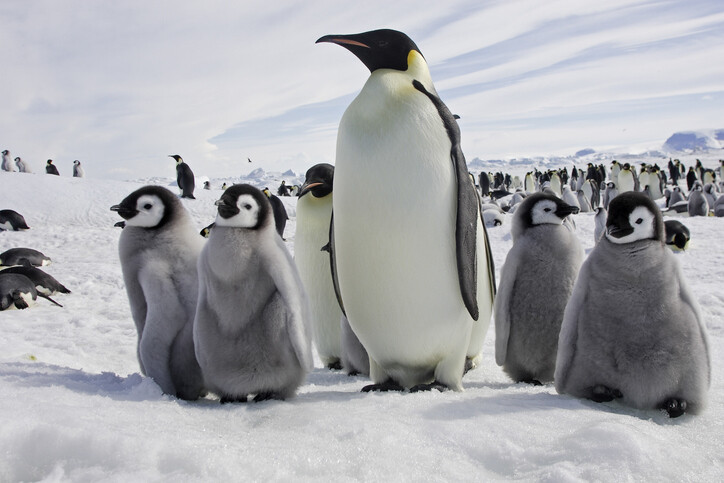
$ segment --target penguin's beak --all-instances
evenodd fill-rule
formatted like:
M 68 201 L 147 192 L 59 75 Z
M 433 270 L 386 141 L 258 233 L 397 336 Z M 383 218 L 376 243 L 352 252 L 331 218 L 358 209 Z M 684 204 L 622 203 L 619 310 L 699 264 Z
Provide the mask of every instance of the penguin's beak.
M 315 43 L 332 43 L 343 46 L 350 46 L 366 48 L 370 48 L 370 46 L 351 37 L 353 36 L 339 35 L 325 35 L 317 40 Z
M 239 214 L 240 210 L 235 204 L 231 204 L 222 198 L 222 199 L 216 201 L 215 204 L 218 208 L 218 213 L 222 218 L 227 219 Z
M 611 225 L 607 227 L 607 234 L 615 238 L 622 238 L 629 235 L 633 233 L 634 231 L 633 227 L 620 227 L 616 225 Z
M 138 210 L 133 209 L 125 207 L 121 204 L 117 205 L 114 205 L 109 209 L 116 212 L 123 218 L 127 220 L 132 218 L 138 214 Z
M 559 205 L 556 210 L 555 215 L 562 219 L 571 214 L 576 214 L 581 210 L 577 207 L 569 205 Z
M 298 197 L 301 197 L 314 188 L 318 186 L 322 186 L 324 183 L 319 181 L 313 180 L 315 181 L 306 182 L 302 185 L 299 192 Z

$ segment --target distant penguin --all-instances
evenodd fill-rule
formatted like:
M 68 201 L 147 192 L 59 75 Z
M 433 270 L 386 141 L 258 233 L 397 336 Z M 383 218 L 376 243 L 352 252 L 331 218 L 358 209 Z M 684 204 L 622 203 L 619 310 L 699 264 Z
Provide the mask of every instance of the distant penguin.
M 562 193 L 562 184 L 560 178 L 560 177 L 556 171 L 550 173 L 550 186 L 552 190 L 556 193 L 556 195 L 560 197 Z
M 227 185 L 228 184 L 224 183 L 222 184 L 222 188 L 220 189 L 225 190 L 227 189 Z
M 618 186 L 618 177 L 621 169 L 621 165 L 616 161 L 618 160 L 613 160 L 611 166 L 610 172 L 610 176 L 611 182 L 612 182 Z
M 607 231 L 583 264 L 565 313 L 559 339 L 555 383 L 558 392 L 602 402 L 618 399 L 625 404 L 641 409 L 663 409 L 673 418 L 688 412 L 697 413 L 704 407 L 710 381 L 710 360 L 706 332 L 695 297 L 689 288 L 676 258 L 664 244 L 664 225 L 660 211 L 654 202 L 641 193 L 623 193 L 611 202 L 607 222 Z
M 165 393 L 182 399 L 195 400 L 205 393 L 201 371 L 194 354 L 193 326 L 198 290 L 198 282 L 196 262 L 204 242 L 198 235 L 190 215 L 172 192 L 160 186 L 145 186 L 131 193 L 120 204 L 110 207 L 127 221 L 119 240 L 119 256 L 132 316 L 136 326 L 138 338 L 137 353 L 142 373 L 155 381 Z
M 667 204 L 667 208 L 671 208 L 676 204 L 683 201 L 686 202 L 687 200 L 682 191 L 680 187 L 674 186 L 672 190 L 669 198 Z
M 26 230 L 30 228 L 27 224 L 23 216 L 19 213 L 13 210 L 9 209 L 0 210 L 0 231 L 15 231 Z
M 713 210 L 718 195 L 715 183 L 710 182 L 703 185 L 703 194 L 707 201 L 709 210 Z
M 177 181 L 177 185 L 182 192 L 181 197 L 184 198 L 195 199 L 193 194 L 195 187 L 195 177 L 193 172 L 186 162 L 185 163 L 180 155 L 168 155 L 176 161 Z
M 625 163 L 621 169 L 618 174 L 618 182 L 616 185 L 618 189 L 619 194 L 628 192 L 635 191 L 635 179 L 634 174 L 629 164 Z
M 532 193 L 536 192 L 535 180 L 534 180 L 532 171 L 525 174 L 524 183 L 524 189 L 526 193 Z
M 339 125 L 336 155 L 333 234 L 336 256 L 336 274 L 349 323 L 367 350 L 370 360 L 370 375 L 373 383 L 362 390 L 387 390 L 447 388 L 462 390 L 461 379 L 466 362 L 475 365 L 490 318 L 495 285 L 492 258 L 475 188 L 470 181 L 460 142 L 460 127 L 435 90 L 425 58 L 410 37 L 395 30 L 379 30 L 352 35 L 327 35 L 316 41 L 338 44 L 357 56 L 370 71 L 369 79 L 345 112 Z M 416 182 L 408 183 L 412 173 Z
M 10 154 L 8 150 L 2 150 L 2 162 L 1 167 L 2 171 L 14 172 L 16 167 L 13 163 Z
M 724 217 L 724 195 L 720 195 L 717 199 L 714 205 L 714 215 L 717 217 Z
M 687 186 L 688 190 L 691 191 L 695 182 L 699 179 L 695 171 L 693 166 L 690 166 L 686 176 Z
M 369 376 L 369 358 L 366 350 L 353 331 L 346 317 L 343 314 L 340 321 L 341 331 L 341 337 L 343 350 L 341 357 L 342 366 L 348 375 L 360 375 Z
M 567 204 L 555 196 L 537 192 L 525 199 L 514 215 L 512 231 L 513 243 L 501 271 L 500 284 L 495 303 L 495 324 L 496 332 L 495 345 L 496 361 L 514 381 L 538 384 L 553 381 L 559 330 L 564 310 L 584 256 L 583 249 L 575 234 L 561 225 L 568 215 L 578 212 L 578 208 Z
M 609 182 L 606 184 L 606 188 L 603 195 L 603 208 L 608 209 L 610 201 L 618 195 L 618 190 L 614 182 Z
M 593 210 L 590 200 L 583 190 L 578 190 L 577 194 L 578 204 L 580 208 L 580 212 L 583 213 L 592 212 Z
M 287 221 L 289 218 L 285 207 L 281 199 L 271 193 L 267 187 L 262 191 L 269 199 L 271 204 L 275 223 L 275 228 L 281 238 L 284 239 L 284 232 Z
M 708 216 L 709 207 L 708 202 L 703 192 L 703 187 L 700 182 L 697 182 L 689 194 L 688 205 L 688 212 L 689 216 Z
M 600 204 L 600 191 L 597 183 L 595 179 L 591 178 L 585 181 L 581 189 L 590 202 L 591 210 L 595 210 Z
M 39 294 L 50 295 L 57 293 L 70 293 L 71 291 L 52 276 L 40 269 L 32 266 L 28 261 L 25 265 L 14 266 L 0 270 L 0 274 L 4 274 L 13 273 L 23 275 L 31 280 Z
M 594 220 L 595 224 L 594 235 L 594 243 L 598 243 L 601 238 L 605 232 L 606 228 L 607 211 L 604 207 L 600 207 L 595 210 L 595 215 Z
M 205 190 L 210 190 L 211 188 L 211 186 L 210 181 L 204 181 L 203 188 Z
M 487 173 L 484 171 L 479 174 L 479 183 L 481 191 L 482 196 L 490 196 L 490 180 Z
M 276 193 L 280 196 L 290 196 L 289 190 L 284 179 L 282 181 L 278 189 L 278 193 Z
M 0 254 L 0 266 L 7 266 L 24 265 L 24 261 L 26 260 L 33 266 L 45 266 L 51 264 L 51 259 L 39 251 L 34 249 L 21 247 L 19 248 L 11 248 Z
M 690 230 L 678 220 L 668 220 L 664 222 L 665 228 L 665 244 L 673 250 L 686 250 L 690 240 Z
M 59 176 L 59 173 L 57 168 L 53 163 L 52 159 L 48 159 L 46 165 L 45 169 L 47 174 L 49 174 Z
M 63 306 L 44 294 L 38 293 L 32 281 L 25 275 L 0 271 L 0 311 L 10 309 L 26 309 L 36 301 L 39 296 L 48 300 L 59 307 Z
M 79 178 L 83 178 L 85 174 L 83 169 L 79 160 L 75 160 L 73 164 L 73 177 Z
M 297 203 L 297 220 L 295 238 L 295 260 L 301 278 L 309 298 L 312 334 L 317 353 L 325 366 L 332 369 L 341 369 L 342 341 L 340 322 L 342 313 L 335 291 L 332 279 L 329 254 L 319 250 L 329 242 L 330 226 L 332 211 L 334 166 L 323 162 L 308 169 Z
M 562 194 L 561 198 L 566 204 L 577 207 L 578 207 L 580 211 L 580 205 L 578 201 L 578 196 L 572 191 L 568 185 L 563 185 L 562 190 Z
M 28 164 L 23 160 L 19 157 L 16 157 L 14 160 L 19 172 L 28 173 L 32 173 L 32 171 Z
M 486 227 L 493 227 L 500 226 L 504 223 L 505 215 L 504 213 L 498 210 L 484 210 L 482 214 L 484 222 Z
M 311 339 L 306 332 L 309 315 L 306 296 L 294 262 L 275 229 L 271 205 L 267 197 L 258 189 L 246 184 L 237 184 L 228 188 L 217 202 L 218 213 L 214 227 L 199 259 L 199 300 L 194 326 L 196 354 L 209 388 L 221 397 L 221 402 L 243 402 L 254 393 L 256 401 L 291 398 L 312 368 Z
M 215 223 L 211 223 L 205 227 L 200 231 L 200 235 L 205 238 L 208 238 L 210 234 L 211 231 L 215 225 Z

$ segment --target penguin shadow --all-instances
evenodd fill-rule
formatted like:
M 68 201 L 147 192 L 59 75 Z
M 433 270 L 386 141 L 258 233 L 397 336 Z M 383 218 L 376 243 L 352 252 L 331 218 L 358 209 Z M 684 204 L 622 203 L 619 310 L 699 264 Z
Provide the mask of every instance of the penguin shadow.
M 103 396 L 120 401 L 142 401 L 157 400 L 164 396 L 160 387 L 151 379 L 136 373 L 123 377 L 111 372 L 89 373 L 82 370 L 37 362 L 30 363 L 0 363 L 0 379 L 10 379 L 17 385 L 42 388 L 62 387 L 77 393 Z
M 349 375 L 343 370 L 331 370 L 327 368 L 322 368 L 316 367 L 308 375 L 304 385 L 325 386 L 338 386 L 342 383 L 353 383 L 357 381 L 369 383 L 369 379 L 365 376 L 354 375 L 356 376 Z

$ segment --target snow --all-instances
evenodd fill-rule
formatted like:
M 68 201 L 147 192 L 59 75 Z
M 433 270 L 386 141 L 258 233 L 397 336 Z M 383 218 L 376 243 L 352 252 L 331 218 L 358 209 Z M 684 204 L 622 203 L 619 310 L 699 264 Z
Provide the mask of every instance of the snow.
M 489 329 L 480 366 L 463 378 L 465 392 L 360 394 L 368 380 L 322 369 L 320 360 L 294 399 L 222 406 L 214 397 L 188 403 L 162 394 L 155 382 L 140 375 L 135 353 L 136 334 L 122 280 L 117 250 L 120 229 L 112 226 L 119 218 L 109 209 L 142 183 L 2 172 L 0 176 L 0 205 L 23 213 L 31 229 L 24 232 L 0 232 L 0 252 L 19 245 L 39 249 L 54 260 L 45 270 L 71 289 L 71 294 L 54 296 L 63 309 L 42 300 L 28 310 L 0 312 L 0 385 L 4 393 L 0 406 L 0 481 L 72 481 L 355 480 L 501 480 L 546 481 L 721 480 L 724 470 L 724 387 L 719 368 L 724 367 L 724 251 L 721 247 L 724 225 L 721 218 L 703 217 L 682 219 L 693 233 L 689 251 L 676 254 L 700 304 L 709 333 L 713 373 L 708 409 L 698 416 L 686 415 L 673 421 L 660 411 L 637 411 L 614 402 L 599 404 L 558 395 L 552 385 L 536 387 L 512 383 L 494 362 L 494 329 Z M 212 179 L 213 190 L 196 189 L 197 200 L 182 200 L 200 229 L 213 221 L 221 179 Z M 488 229 L 498 274 L 511 243 L 509 219 L 502 226 Z M 576 214 L 577 233 L 588 253 L 593 246 L 593 213 Z M 296 198 L 284 198 L 290 217 L 285 234 L 289 249 L 293 252 Z M 274 190 L 284 176 L 268 173 L 262 182 Z M 700 158 L 706 167 L 717 167 L 719 155 Z M 526 166 L 512 164 L 493 167 L 514 170 L 525 172 Z M 172 178 L 153 180 L 156 184 L 173 185 Z

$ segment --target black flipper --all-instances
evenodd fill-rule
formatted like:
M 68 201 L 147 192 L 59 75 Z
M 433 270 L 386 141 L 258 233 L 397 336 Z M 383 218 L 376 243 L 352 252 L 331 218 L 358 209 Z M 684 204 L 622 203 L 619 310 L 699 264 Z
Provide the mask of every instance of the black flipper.
M 334 225 L 333 218 L 333 212 L 330 219 L 329 240 L 328 244 L 321 248 L 321 251 L 325 251 L 329 253 L 330 257 L 330 266 L 334 290 L 340 309 L 346 318 L 346 313 L 344 307 L 339 286 L 336 268 L 336 262 L 334 250 L 334 233 L 333 229 Z
M 413 86 L 428 97 L 437 109 L 451 142 L 451 160 L 455 170 L 457 185 L 456 244 L 456 257 L 461 294 L 466 307 L 472 318 L 477 321 L 479 317 L 479 311 L 477 301 L 477 260 L 476 253 L 477 221 L 482 219 L 479 196 L 469 175 L 465 158 L 460 146 L 460 130 L 454 117 L 442 100 L 430 92 L 418 81 L 414 79 Z M 486 231 L 485 231 L 488 270 L 491 275 L 491 285 L 493 293 L 495 289 L 493 264 Z M 482 221 L 483 231 L 486 225 Z
M 64 307 L 63 306 L 48 296 L 40 293 L 37 293 L 37 296 L 45 299 L 60 307 Z

